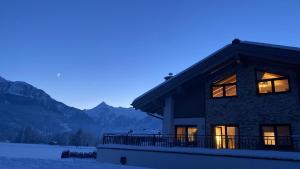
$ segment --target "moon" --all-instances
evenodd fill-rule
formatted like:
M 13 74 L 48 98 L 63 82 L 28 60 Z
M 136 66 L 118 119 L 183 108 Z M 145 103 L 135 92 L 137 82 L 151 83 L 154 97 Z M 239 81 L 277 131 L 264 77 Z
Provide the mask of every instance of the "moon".
M 61 73 L 57 73 L 57 75 L 56 75 L 58 78 L 61 77 Z

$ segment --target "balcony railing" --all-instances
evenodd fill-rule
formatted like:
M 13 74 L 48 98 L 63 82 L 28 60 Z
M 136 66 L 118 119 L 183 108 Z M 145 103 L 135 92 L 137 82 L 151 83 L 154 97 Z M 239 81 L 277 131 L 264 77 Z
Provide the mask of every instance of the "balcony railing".
M 144 146 L 167 147 L 199 147 L 204 148 L 227 149 L 240 149 L 263 150 L 268 149 L 275 150 L 296 151 L 300 151 L 300 136 L 276 137 L 270 137 L 248 136 L 226 136 L 222 135 L 206 136 L 195 136 L 173 135 L 150 135 L 142 134 L 144 135 L 130 134 L 104 134 L 103 139 L 103 144 L 118 144 L 125 145 Z

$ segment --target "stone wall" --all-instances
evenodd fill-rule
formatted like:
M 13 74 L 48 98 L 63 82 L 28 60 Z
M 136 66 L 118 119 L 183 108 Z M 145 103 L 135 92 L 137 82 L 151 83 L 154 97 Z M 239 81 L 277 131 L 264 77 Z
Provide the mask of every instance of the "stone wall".
M 206 135 L 211 135 L 211 125 L 229 124 L 234 124 L 239 126 L 240 136 L 260 136 L 260 124 L 290 124 L 291 126 L 293 135 L 300 135 L 300 108 L 299 99 L 296 76 L 295 72 L 287 69 L 256 65 L 246 65 L 240 64 L 229 71 L 223 71 L 207 79 L 206 90 L 205 112 L 206 114 Z M 257 69 L 262 70 L 287 74 L 289 77 L 289 81 L 291 90 L 289 93 L 266 95 L 258 95 L 257 93 L 255 72 Z M 210 84 L 214 81 L 227 75 L 234 70 L 237 74 L 237 97 L 231 98 L 224 98 L 212 99 L 210 92 Z

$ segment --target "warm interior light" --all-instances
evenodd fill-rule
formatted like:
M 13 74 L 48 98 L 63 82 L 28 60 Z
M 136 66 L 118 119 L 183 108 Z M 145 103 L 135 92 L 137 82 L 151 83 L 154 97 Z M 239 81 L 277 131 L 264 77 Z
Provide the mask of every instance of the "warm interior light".
M 272 73 L 264 72 L 257 71 L 257 79 L 259 80 L 258 85 L 259 93 L 263 93 L 284 92 L 289 91 L 289 83 L 288 79 L 281 75 L 276 74 Z M 273 90 L 274 88 L 274 92 Z
M 176 130 L 176 137 L 178 141 L 184 141 L 185 140 L 185 136 L 186 132 L 185 127 L 177 127 Z
M 223 87 L 222 86 L 220 87 L 213 87 L 213 97 L 223 97 Z
M 229 85 L 231 86 L 226 86 L 225 88 L 225 92 L 226 96 L 236 96 L 237 94 L 236 89 L 236 85 Z
M 265 126 L 264 128 L 263 126 L 263 130 L 264 144 L 267 145 L 274 145 L 276 144 L 275 139 L 275 135 L 274 128 L 272 127 Z
M 275 134 L 272 132 L 264 132 L 264 139 L 265 145 L 275 145 Z
M 195 141 L 196 140 L 197 132 L 197 128 L 195 127 L 189 127 L 188 130 L 188 141 L 191 142 Z
M 260 82 L 258 83 L 259 93 L 271 93 L 272 91 L 272 82 L 270 81 L 262 81 L 264 82 Z
M 236 132 L 237 128 L 235 127 L 227 127 L 227 136 L 228 142 L 227 144 L 229 149 L 235 149 L 236 145 L 235 147 L 236 143 L 236 139 L 237 131 Z
M 284 92 L 289 90 L 289 83 L 287 79 L 282 79 L 284 80 L 275 80 L 274 82 L 275 92 Z
M 215 129 L 215 134 L 216 148 L 218 149 L 223 148 L 222 143 L 222 135 L 223 137 L 222 131 L 222 127 L 225 127 L 223 126 L 216 126 Z
M 262 72 L 262 79 L 272 79 L 279 78 L 283 77 L 283 76 L 276 74 L 266 72 Z
M 226 126 L 222 125 L 220 126 L 216 126 L 214 127 L 215 135 L 215 148 L 220 149 L 228 148 L 231 149 L 235 149 L 237 144 L 237 142 L 238 128 L 233 126 Z
M 218 82 L 214 82 L 214 84 L 218 85 L 225 84 L 236 83 L 237 81 L 236 74 L 232 75 L 231 76 L 226 78 L 222 80 L 216 81 Z
M 197 130 L 198 131 L 196 127 L 183 126 L 181 127 L 176 127 L 176 139 L 181 142 L 187 142 L 185 141 L 192 142 L 196 141 L 197 134 Z
M 237 79 L 236 78 L 236 74 L 232 75 L 231 76 L 221 80 L 217 81 L 213 83 L 212 94 L 212 95 L 214 98 L 228 96 L 235 96 L 237 95 L 236 86 Z

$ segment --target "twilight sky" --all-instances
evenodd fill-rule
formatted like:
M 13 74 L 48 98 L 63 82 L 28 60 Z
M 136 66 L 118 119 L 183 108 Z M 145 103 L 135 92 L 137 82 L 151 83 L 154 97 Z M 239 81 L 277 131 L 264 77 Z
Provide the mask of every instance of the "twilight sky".
M 300 1 L 296 0 L 275 1 L 251 0 L 247 1 L 213 0 L 202 1 L 182 0 L 90 0 L 0 0 L 0 76 L 13 81 L 25 81 L 45 91 L 57 100 L 78 108 L 91 108 L 104 101 L 111 105 L 129 107 L 134 98 L 163 81 L 163 77 L 170 72 L 177 73 L 230 42 L 235 38 L 243 40 L 265 42 L 300 47 Z

